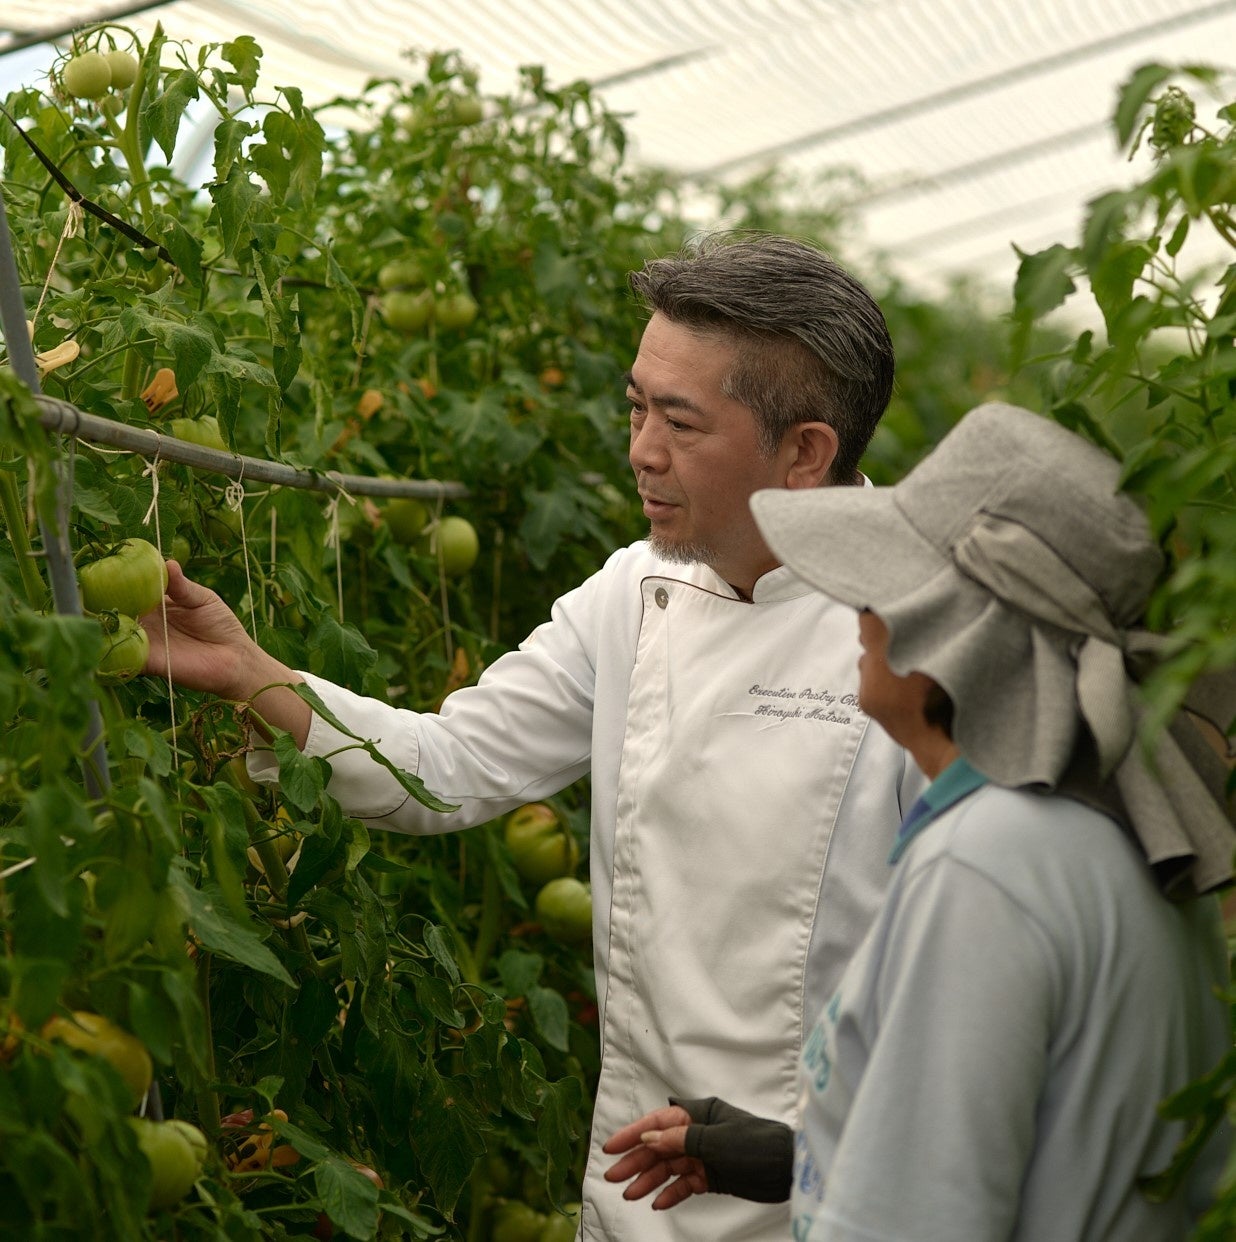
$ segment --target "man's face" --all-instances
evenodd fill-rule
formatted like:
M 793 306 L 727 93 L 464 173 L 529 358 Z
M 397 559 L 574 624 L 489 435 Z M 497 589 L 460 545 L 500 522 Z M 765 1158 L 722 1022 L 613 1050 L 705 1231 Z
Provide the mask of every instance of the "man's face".
M 734 357 L 734 346 L 721 339 L 699 333 L 654 313 L 645 329 L 626 392 L 631 405 L 629 459 L 634 470 L 654 549 L 668 560 L 705 562 L 748 598 L 757 578 L 778 565 L 759 533 L 748 507 L 749 496 L 758 489 L 785 486 L 790 450 L 784 446 L 770 459 L 758 449 L 755 417 L 750 408 L 723 394 L 721 385 Z

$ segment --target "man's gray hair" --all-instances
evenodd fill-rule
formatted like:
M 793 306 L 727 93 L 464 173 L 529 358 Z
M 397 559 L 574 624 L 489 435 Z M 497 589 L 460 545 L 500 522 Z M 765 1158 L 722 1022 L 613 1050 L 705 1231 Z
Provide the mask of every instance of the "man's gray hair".
M 690 244 L 677 255 L 650 260 L 628 276 L 630 286 L 647 308 L 682 326 L 734 342 L 736 358 L 723 387 L 726 395 L 750 407 L 756 416 L 760 449 L 771 457 L 790 428 L 804 421 L 824 421 L 836 430 L 840 448 L 828 476 L 834 484 L 858 482 L 858 464 L 891 397 L 895 355 L 883 314 L 867 289 L 814 244 L 771 234 L 734 232 L 710 235 Z

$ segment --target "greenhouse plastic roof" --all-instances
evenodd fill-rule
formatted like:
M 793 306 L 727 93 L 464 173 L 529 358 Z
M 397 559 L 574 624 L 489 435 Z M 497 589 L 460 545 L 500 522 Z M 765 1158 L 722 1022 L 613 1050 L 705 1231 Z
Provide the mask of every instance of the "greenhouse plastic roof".
M 264 50 L 263 81 L 301 86 L 310 102 L 358 93 L 369 78 L 409 74 L 405 49 L 458 50 L 478 69 L 485 93 L 513 92 L 521 64 L 543 64 L 552 85 L 585 78 L 627 124 L 633 160 L 739 182 L 775 162 L 804 186 L 830 170 L 853 170 L 859 180 L 856 246 L 883 250 L 907 279 L 929 288 L 958 275 L 976 276 L 1007 294 L 1016 266 L 1013 244 L 1028 252 L 1075 239 L 1087 198 L 1135 179 L 1138 169 L 1117 152 L 1109 121 L 1119 85 L 1146 61 L 1209 63 L 1228 70 L 1236 60 L 1236 0 L 755 0 L 316 0 L 5 0 L 0 10 L 0 90 L 38 80 L 38 72 L 12 73 L 30 46 L 54 40 L 66 47 L 73 26 L 114 19 L 148 34 L 159 21 L 169 37 L 201 44 L 251 34 Z

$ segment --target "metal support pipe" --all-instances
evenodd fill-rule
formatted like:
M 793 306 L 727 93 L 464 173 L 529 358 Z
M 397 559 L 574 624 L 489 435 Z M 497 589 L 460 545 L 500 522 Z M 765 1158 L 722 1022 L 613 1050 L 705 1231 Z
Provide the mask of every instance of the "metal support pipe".
M 70 478 L 61 458 L 52 462 L 56 483 L 54 504 L 36 504 L 45 560 L 56 612 L 70 616 L 82 616 L 83 612 L 72 552 L 68 538 L 69 490 Z M 0 192 L 0 325 L 3 329 L 10 363 L 16 375 L 38 398 L 40 394 L 39 375 L 26 325 L 26 312 L 2 194 Z M 110 787 L 110 771 L 101 713 L 97 700 L 90 699 L 84 731 L 83 778 L 86 789 L 92 797 L 98 797 Z
M 412 497 L 432 499 L 455 499 L 468 497 L 470 491 L 463 483 L 428 480 L 385 479 L 330 471 L 322 472 L 300 469 L 260 458 L 214 449 L 172 437 L 152 429 L 133 427 L 84 412 L 70 403 L 40 395 L 41 422 L 47 428 L 61 431 L 84 441 L 132 451 L 150 458 L 172 461 L 232 478 L 325 492 L 392 497 Z

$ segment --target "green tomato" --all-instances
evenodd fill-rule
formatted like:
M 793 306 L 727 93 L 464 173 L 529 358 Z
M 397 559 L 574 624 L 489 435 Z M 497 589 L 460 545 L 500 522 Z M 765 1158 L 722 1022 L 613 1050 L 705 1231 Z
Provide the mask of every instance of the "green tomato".
M 544 803 L 532 803 L 519 808 L 509 815 L 505 824 L 505 842 L 511 852 L 516 869 L 522 878 L 530 883 L 542 885 L 555 878 L 569 874 L 578 863 L 579 851 L 574 836 L 560 822 L 555 812 Z
M 111 89 L 116 90 L 123 90 L 133 85 L 137 75 L 138 63 L 136 57 L 129 52 L 118 49 L 113 49 L 105 54 L 105 58 L 109 67 L 111 76 Z
M 483 119 L 484 110 L 480 99 L 472 95 L 453 95 L 450 101 L 449 112 L 449 118 L 452 123 L 461 126 L 479 123 Z
M 85 564 L 77 571 L 84 609 L 93 613 L 114 611 L 132 618 L 140 618 L 158 607 L 164 596 L 168 579 L 166 562 L 156 547 L 144 539 L 132 538 L 124 540 L 103 557 Z
M 190 542 L 185 536 L 177 534 L 172 540 L 169 549 L 169 558 L 175 561 L 183 568 L 188 565 L 192 555 Z
M 132 1103 L 135 1108 L 146 1095 L 153 1077 L 153 1068 L 150 1056 L 142 1042 L 99 1014 L 79 1009 L 67 1017 L 55 1016 L 46 1023 L 41 1033 L 49 1042 L 58 1042 L 86 1054 L 104 1059 L 117 1071 L 129 1090 Z
M 132 1117 L 128 1119 L 141 1150 L 151 1167 L 152 1177 L 149 1205 L 154 1209 L 170 1208 L 184 1198 L 192 1188 L 200 1172 L 200 1166 L 195 1148 L 176 1123 L 151 1121 L 143 1118 Z
M 440 559 L 444 572 L 449 576 L 459 576 L 469 571 L 476 562 L 479 552 L 479 540 L 474 527 L 464 518 L 457 516 L 447 516 L 431 527 L 425 540 L 425 551 L 436 560 Z
M 396 498 L 389 502 L 383 510 L 383 516 L 394 540 L 402 545 L 408 546 L 416 543 L 425 531 L 430 521 L 430 513 L 426 505 L 415 498 Z
M 574 1242 L 579 1224 L 581 1207 L 579 1203 L 564 1204 L 565 1215 L 555 1211 L 550 1213 L 538 1238 L 538 1242 Z
M 169 1119 L 164 1123 L 167 1127 L 175 1130 L 183 1136 L 188 1143 L 194 1155 L 198 1174 L 200 1174 L 205 1164 L 209 1148 L 206 1136 L 199 1128 L 186 1121 L 178 1119 Z
M 217 420 L 214 416 L 207 415 L 197 418 L 175 418 L 169 421 L 168 428 L 171 435 L 180 440 L 221 451 L 228 451 Z
M 466 291 L 445 296 L 436 302 L 434 309 L 434 318 L 439 327 L 449 331 L 467 328 L 475 321 L 479 308 L 475 300 Z
M 507 1201 L 499 1204 L 494 1209 L 492 1230 L 490 1236 L 491 1242 L 537 1242 L 546 1220 L 545 1216 L 521 1201 Z
M 427 325 L 434 309 L 434 297 L 431 290 L 425 289 L 417 292 L 395 290 L 386 294 L 381 301 L 381 312 L 388 325 L 398 331 L 409 333 L 420 331 Z
M 397 289 L 415 289 L 424 286 L 426 282 L 424 269 L 420 261 L 412 256 L 388 261 L 379 271 L 377 279 L 380 288 L 385 291 Z
M 536 916 L 546 933 L 553 939 L 566 944 L 579 944 L 588 940 L 592 931 L 592 900 L 589 886 L 574 877 L 564 876 L 550 881 L 538 892 L 535 902 Z
M 89 51 L 70 59 L 61 70 L 61 81 L 67 93 L 74 98 L 96 99 L 104 95 L 112 85 L 112 72 L 106 56 L 96 51 Z
M 149 656 L 149 637 L 146 630 L 133 618 L 118 613 L 114 615 L 115 629 L 105 631 L 106 648 L 98 666 L 99 679 L 106 683 L 118 683 L 130 680 L 142 671 Z

